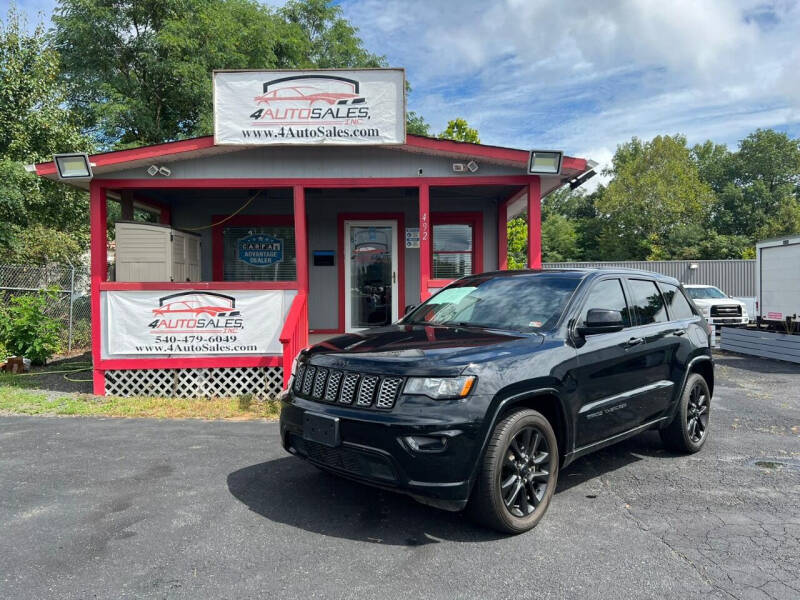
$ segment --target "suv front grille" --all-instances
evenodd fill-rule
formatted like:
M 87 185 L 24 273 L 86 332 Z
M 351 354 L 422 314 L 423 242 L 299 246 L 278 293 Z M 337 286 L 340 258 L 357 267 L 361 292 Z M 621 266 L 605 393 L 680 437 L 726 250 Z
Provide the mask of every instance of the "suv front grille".
M 359 379 L 359 375 L 356 373 L 347 373 L 344 377 L 340 396 L 339 397 L 339 403 L 352 404 L 355 397 Z
M 710 316 L 715 317 L 736 317 L 742 315 L 742 310 L 740 305 L 713 305 L 710 310 Z
M 335 402 L 339 392 L 339 387 L 344 374 L 341 371 L 331 370 L 329 376 L 324 398 L 325 401 L 330 402 Z
M 379 377 L 372 375 L 366 375 L 362 377 L 359 389 L 357 404 L 359 406 L 367 406 L 371 405 L 374 398 L 376 389 L 379 381 Z
M 382 376 L 336 370 L 304 364 L 297 365 L 293 387 L 295 394 L 311 400 L 352 405 L 362 408 L 374 407 L 380 409 L 392 409 L 402 388 L 403 379 L 399 377 Z
M 381 382 L 376 403 L 376 408 L 390 408 L 392 407 L 397 396 L 403 379 L 396 377 L 385 377 Z

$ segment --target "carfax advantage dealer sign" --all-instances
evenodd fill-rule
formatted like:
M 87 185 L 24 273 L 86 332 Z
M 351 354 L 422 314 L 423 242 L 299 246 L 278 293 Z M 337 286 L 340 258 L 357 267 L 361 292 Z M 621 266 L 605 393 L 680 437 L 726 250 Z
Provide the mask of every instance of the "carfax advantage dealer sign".
M 213 75 L 214 91 L 214 125 L 215 144 L 258 145 L 292 144 L 297 145 L 369 145 L 405 143 L 405 79 L 403 69 L 365 69 L 359 70 L 281 71 L 215 71 Z

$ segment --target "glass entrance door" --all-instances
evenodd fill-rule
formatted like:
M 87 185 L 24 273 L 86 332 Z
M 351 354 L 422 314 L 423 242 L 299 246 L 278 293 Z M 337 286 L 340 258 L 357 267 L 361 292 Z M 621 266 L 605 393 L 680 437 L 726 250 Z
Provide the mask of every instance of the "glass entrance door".
M 367 221 L 354 221 L 344 222 L 345 253 L 345 323 L 346 331 L 351 331 L 390 324 L 398 318 L 397 278 L 397 223 L 393 220 Z

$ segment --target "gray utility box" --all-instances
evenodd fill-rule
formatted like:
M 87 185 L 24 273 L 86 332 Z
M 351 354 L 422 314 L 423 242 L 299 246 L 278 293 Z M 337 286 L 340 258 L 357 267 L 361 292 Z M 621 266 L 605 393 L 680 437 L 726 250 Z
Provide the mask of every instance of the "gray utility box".
M 761 241 L 756 244 L 757 258 L 756 262 L 757 306 L 757 313 L 762 321 L 784 322 L 788 319 L 796 321 L 800 312 L 800 235 L 795 235 Z
M 199 281 L 201 277 L 200 269 L 201 255 L 201 239 L 199 235 L 175 229 L 165 225 L 133 221 L 118 221 L 116 225 L 116 249 L 115 268 L 116 282 L 170 282 Z

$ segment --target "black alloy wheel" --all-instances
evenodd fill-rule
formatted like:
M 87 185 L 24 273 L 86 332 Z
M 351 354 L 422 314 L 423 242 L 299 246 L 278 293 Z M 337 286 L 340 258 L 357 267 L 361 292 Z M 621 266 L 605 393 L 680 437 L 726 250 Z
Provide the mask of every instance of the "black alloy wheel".
M 689 393 L 686 415 L 686 423 L 688 438 L 695 444 L 700 444 L 705 436 L 707 430 L 709 418 L 709 408 L 707 391 L 706 387 L 699 382 L 695 381 Z
M 551 424 L 545 416 L 532 409 L 520 408 L 503 416 L 492 430 L 472 492 L 468 508 L 473 518 L 482 524 L 504 533 L 517 534 L 534 528 L 544 515 L 551 501 L 557 482 L 559 463 L 559 453 L 557 439 Z
M 546 494 L 550 472 L 551 452 L 545 436 L 534 424 L 523 428 L 511 440 L 505 454 L 500 476 L 500 488 L 505 506 L 511 515 L 519 518 L 528 516 L 541 504 Z
M 698 373 L 691 373 L 688 377 L 676 409 L 676 413 L 671 423 L 659 431 L 662 440 L 666 447 L 674 451 L 684 453 L 694 453 L 700 450 L 707 440 L 709 432 L 711 404 L 711 394 L 707 383 L 703 376 Z

